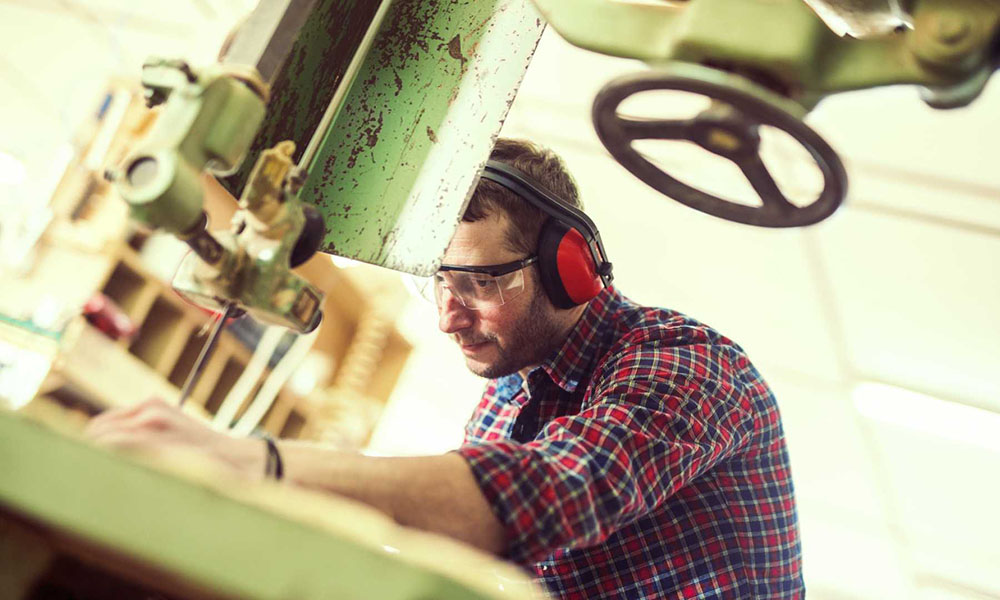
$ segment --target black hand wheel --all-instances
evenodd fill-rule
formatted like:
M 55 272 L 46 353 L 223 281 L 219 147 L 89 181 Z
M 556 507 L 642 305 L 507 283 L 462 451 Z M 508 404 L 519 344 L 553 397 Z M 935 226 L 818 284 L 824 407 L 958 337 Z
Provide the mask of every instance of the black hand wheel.
M 673 63 L 658 70 L 625 76 L 608 83 L 596 97 L 593 106 L 593 119 L 598 136 L 615 159 L 633 174 L 658 191 L 696 210 L 728 220 L 762 227 L 798 227 L 816 223 L 831 215 L 843 202 L 847 188 L 847 174 L 836 152 L 812 129 L 800 119 L 807 113 L 801 106 L 739 76 L 695 64 Z M 732 161 L 740 168 L 762 201 L 761 206 L 750 206 L 732 202 L 690 186 L 673 178 L 633 148 L 632 142 L 645 139 L 689 140 L 707 150 Z M 761 124 L 783 130 L 804 147 L 815 161 L 824 178 L 824 187 L 816 201 L 804 206 L 793 205 L 778 187 L 760 156 L 758 128 Z M 699 94 L 712 99 L 712 107 L 693 118 L 674 120 L 641 119 L 619 115 L 618 106 L 635 93 L 652 90 L 674 90 Z

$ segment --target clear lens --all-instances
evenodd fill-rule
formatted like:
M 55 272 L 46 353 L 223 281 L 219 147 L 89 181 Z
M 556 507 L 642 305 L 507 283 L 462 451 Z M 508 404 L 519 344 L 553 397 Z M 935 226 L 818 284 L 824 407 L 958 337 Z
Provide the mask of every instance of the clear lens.
M 475 310 L 490 308 L 502 305 L 519 295 L 524 290 L 524 279 L 522 269 L 496 277 L 484 274 L 455 271 L 442 271 L 437 273 L 432 280 L 435 299 L 440 305 L 445 289 L 456 297 L 465 307 Z
M 405 286 L 412 295 L 417 296 L 423 300 L 430 303 L 435 303 L 433 277 L 428 277 L 413 275 L 412 274 L 403 276 L 403 281 Z

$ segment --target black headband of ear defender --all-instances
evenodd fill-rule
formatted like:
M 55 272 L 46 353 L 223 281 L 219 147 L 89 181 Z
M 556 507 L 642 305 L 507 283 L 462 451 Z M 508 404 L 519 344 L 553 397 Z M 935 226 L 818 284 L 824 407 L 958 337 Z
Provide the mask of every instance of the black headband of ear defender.
M 506 188 L 550 217 L 578 231 L 587 243 L 597 273 L 605 286 L 609 286 L 613 279 L 611 263 L 606 260 L 606 255 L 598 229 L 589 216 L 547 190 L 543 185 L 522 171 L 500 161 L 488 160 L 481 176 Z

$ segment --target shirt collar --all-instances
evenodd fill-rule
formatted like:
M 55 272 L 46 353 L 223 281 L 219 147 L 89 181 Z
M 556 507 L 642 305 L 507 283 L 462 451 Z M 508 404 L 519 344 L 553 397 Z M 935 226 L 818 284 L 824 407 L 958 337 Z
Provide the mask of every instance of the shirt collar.
M 571 330 L 562 346 L 536 368 L 544 371 L 554 383 L 567 392 L 572 393 L 587 375 L 606 345 L 604 340 L 612 329 L 613 315 L 623 302 L 623 297 L 612 285 L 603 290 L 589 302 L 580 318 Z

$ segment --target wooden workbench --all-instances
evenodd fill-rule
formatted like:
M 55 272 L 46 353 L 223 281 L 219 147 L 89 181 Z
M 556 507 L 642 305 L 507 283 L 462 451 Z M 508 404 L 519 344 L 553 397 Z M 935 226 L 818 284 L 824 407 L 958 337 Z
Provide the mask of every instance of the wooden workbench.
M 107 450 L 9 411 L 0 411 L 0 586 L 6 598 L 33 599 L 47 586 L 81 585 L 85 592 L 71 597 L 129 597 L 127 590 L 144 598 L 334 599 L 338 598 L 421 599 L 525 598 L 542 596 L 520 570 L 456 542 L 398 526 L 382 514 L 348 500 L 264 482 L 247 482 L 189 455 L 140 458 Z M 112 596 L 87 596 L 87 578 L 101 581 L 91 586 Z M 69 583 L 56 570 L 75 573 Z

